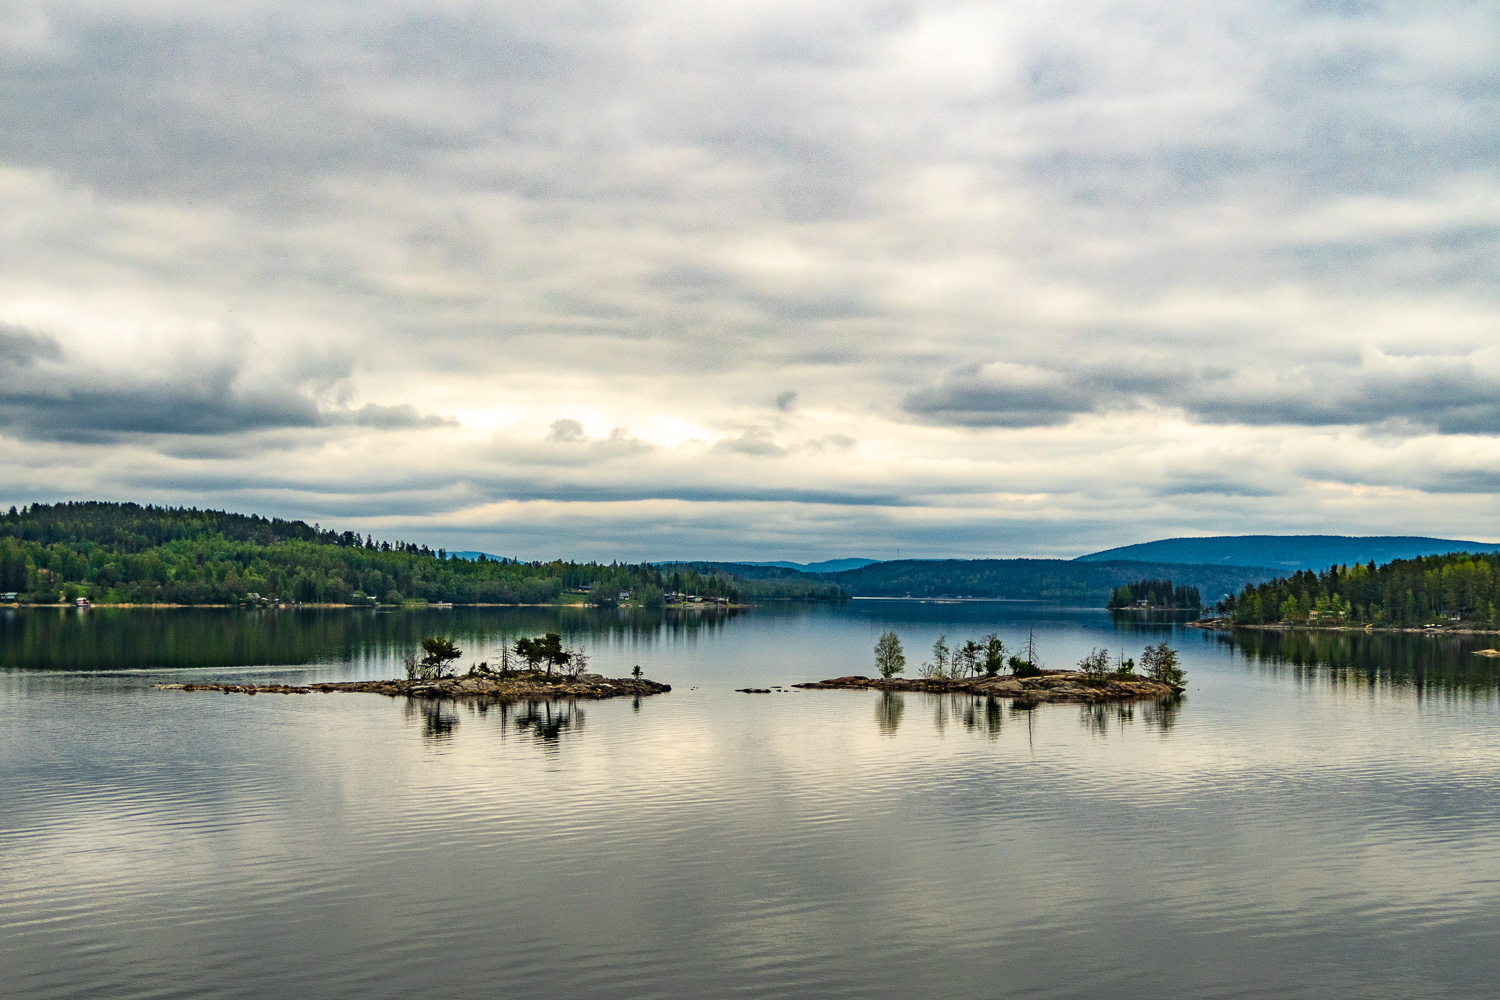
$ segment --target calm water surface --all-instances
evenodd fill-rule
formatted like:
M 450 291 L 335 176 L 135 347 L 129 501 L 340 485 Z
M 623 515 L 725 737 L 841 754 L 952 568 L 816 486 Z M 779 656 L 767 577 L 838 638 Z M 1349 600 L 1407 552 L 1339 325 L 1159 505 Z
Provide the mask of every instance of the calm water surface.
M 1492 996 L 1500 967 L 1500 665 L 1470 654 L 1497 637 L 1220 635 L 1076 610 L 996 603 L 859 602 L 684 619 L 538 608 L 421 612 L 0 611 L 0 993 L 8 997 L 535 997 L 1401 997 Z M 828 691 L 746 695 L 732 690 L 869 671 L 874 637 L 895 627 L 914 662 L 940 632 L 961 639 L 995 630 L 1014 648 L 1033 624 L 1046 662 L 1067 667 L 1096 645 L 1131 654 L 1166 636 L 1182 649 L 1190 691 L 1177 707 L 1098 712 L 1051 705 L 1030 713 L 975 699 Z M 153 684 L 186 678 L 319 679 L 391 676 L 416 637 L 439 630 L 457 634 L 469 660 L 491 658 L 502 640 L 551 628 L 588 647 L 596 670 L 616 675 L 637 664 L 675 691 L 640 701 L 505 709 L 409 703 L 371 695 L 243 696 L 156 691 Z

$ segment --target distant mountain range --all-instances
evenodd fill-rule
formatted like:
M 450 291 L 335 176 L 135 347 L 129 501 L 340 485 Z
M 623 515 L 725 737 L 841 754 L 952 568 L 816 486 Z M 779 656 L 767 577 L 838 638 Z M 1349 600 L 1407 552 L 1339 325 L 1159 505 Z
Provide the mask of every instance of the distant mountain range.
M 1080 563 L 1124 560 L 1228 566 L 1270 567 L 1284 573 L 1306 570 L 1320 571 L 1334 565 L 1375 562 L 1379 566 L 1394 560 L 1458 552 L 1498 552 L 1500 544 L 1413 536 L 1271 535 L 1245 535 L 1166 539 L 1114 548 L 1078 557 Z

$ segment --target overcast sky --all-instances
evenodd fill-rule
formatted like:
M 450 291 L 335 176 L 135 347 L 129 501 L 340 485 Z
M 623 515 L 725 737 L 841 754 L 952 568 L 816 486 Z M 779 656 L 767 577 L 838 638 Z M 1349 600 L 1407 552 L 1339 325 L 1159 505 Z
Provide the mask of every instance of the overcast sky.
M 1412 533 L 1500 541 L 1500 5 L 1490 2 L 960 2 L 867 0 L 443 3 L 0 1 L 0 491 L 5 504 L 91 497 L 221 507 L 526 558 L 1064 556 L 1169 535 L 1262 532 Z

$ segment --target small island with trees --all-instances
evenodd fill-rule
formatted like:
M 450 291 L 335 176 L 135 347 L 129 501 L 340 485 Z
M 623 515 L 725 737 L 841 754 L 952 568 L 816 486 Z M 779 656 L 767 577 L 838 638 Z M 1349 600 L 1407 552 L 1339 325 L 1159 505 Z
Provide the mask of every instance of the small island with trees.
M 1194 610 L 1203 606 L 1198 588 L 1182 584 L 1176 584 L 1170 579 L 1142 579 L 1123 584 L 1115 589 L 1107 605 L 1110 610 L 1139 610 L 1146 611 L 1169 610 Z
M 801 689 L 870 689 L 886 691 L 971 694 L 1012 699 L 1015 706 L 1025 708 L 1044 703 L 1094 704 L 1168 699 L 1180 696 L 1185 689 L 1186 676 L 1177 654 L 1166 641 L 1146 648 L 1141 657 L 1141 673 L 1137 673 L 1135 659 L 1113 658 L 1107 650 L 1094 649 L 1080 661 L 1076 670 L 1045 669 L 1038 658 L 1034 631 L 1029 632 L 1024 650 L 1006 658 L 1005 644 L 995 633 L 951 647 L 946 636 L 938 636 L 930 658 L 917 667 L 917 677 L 897 677 L 906 670 L 906 658 L 897 632 L 887 630 L 877 640 L 874 651 L 878 678 L 854 675 L 792 685 Z
M 512 646 L 502 647 L 499 663 L 493 667 L 487 661 L 471 665 L 467 672 L 459 675 L 452 664 L 463 655 L 451 637 L 429 636 L 421 641 L 421 656 L 414 651 L 404 657 L 405 677 L 400 679 L 320 683 L 308 685 L 213 683 L 163 684 L 159 689 L 247 694 L 372 693 L 394 697 L 474 700 L 500 702 L 640 697 L 670 692 L 672 686 L 645 679 L 638 664 L 629 678 L 608 678 L 587 671 L 588 658 L 583 650 L 564 647 L 560 633 L 549 632 L 541 636 L 518 639 Z

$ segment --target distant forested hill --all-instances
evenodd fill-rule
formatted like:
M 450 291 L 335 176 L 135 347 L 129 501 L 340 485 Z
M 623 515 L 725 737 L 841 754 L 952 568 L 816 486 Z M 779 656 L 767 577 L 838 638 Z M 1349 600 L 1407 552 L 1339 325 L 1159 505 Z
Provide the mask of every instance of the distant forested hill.
M 1247 588 L 1219 606 L 1238 624 L 1370 625 L 1392 627 L 1420 627 L 1434 625 L 1500 626 L 1500 555 L 1457 553 L 1394 561 L 1378 567 L 1373 564 L 1338 566 L 1319 573 L 1304 571 Z
M 323 529 L 313 524 L 217 511 L 103 502 L 79 502 L 32 506 L 0 516 L 0 592 L 19 592 L 23 600 L 48 602 L 86 597 L 95 602 L 211 604 L 244 602 L 253 593 L 269 599 L 321 603 L 420 599 L 461 603 L 543 603 L 557 600 L 564 591 L 586 589 L 608 600 L 627 590 L 646 603 L 659 603 L 666 588 L 738 599 L 737 583 L 726 574 L 701 574 L 687 566 L 664 573 L 655 566 L 453 558 L 424 546 Z
M 1320 571 L 1336 565 L 1381 564 L 1400 559 L 1456 552 L 1500 552 L 1500 544 L 1410 536 L 1270 535 L 1246 535 L 1197 538 L 1172 538 L 1109 549 L 1077 558 L 1079 562 L 1130 560 L 1217 565 L 1274 567 L 1281 573 L 1298 570 Z
M 983 559 L 979 560 L 907 560 L 884 562 L 824 576 L 854 596 L 971 597 L 1072 601 L 1103 605 L 1118 587 L 1146 578 L 1166 580 L 1198 589 L 1210 602 L 1238 592 L 1247 585 L 1276 577 L 1277 570 L 1260 567 L 1186 565 L 1132 561 L 1082 562 L 1071 560 L 1016 559 Z
M 661 564 L 662 572 L 670 572 L 682 566 L 704 575 L 725 574 L 733 577 L 741 595 L 749 600 L 786 599 L 825 600 L 839 600 L 849 596 L 839 584 L 829 579 L 827 574 L 809 573 L 774 563 L 728 563 L 695 562 Z

